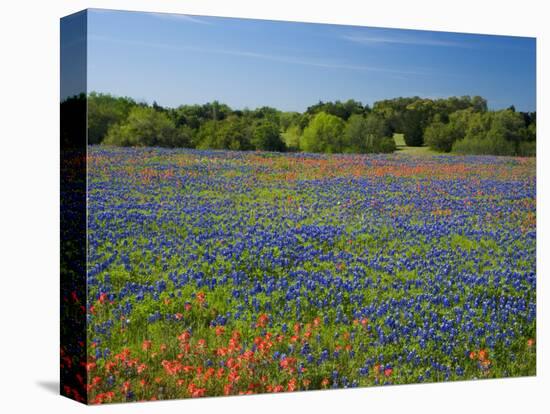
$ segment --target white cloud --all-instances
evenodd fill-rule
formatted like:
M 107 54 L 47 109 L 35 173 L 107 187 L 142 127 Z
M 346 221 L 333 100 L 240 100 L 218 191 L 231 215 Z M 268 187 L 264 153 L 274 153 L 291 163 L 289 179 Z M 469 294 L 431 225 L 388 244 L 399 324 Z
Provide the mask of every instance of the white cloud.
M 146 14 L 160 19 L 169 20 L 182 21 L 192 23 L 209 25 L 213 23 L 210 21 L 204 20 L 198 17 L 193 16 L 189 15 L 182 14 L 162 13 L 152 12 Z
M 357 71 L 378 72 L 406 75 L 428 75 L 427 71 L 417 70 L 406 70 L 366 65 L 349 64 L 342 62 L 328 61 L 313 59 L 307 59 L 289 56 L 262 53 L 240 50 L 206 48 L 198 46 L 168 44 L 152 42 L 136 41 L 108 37 L 100 35 L 89 35 L 88 37 L 93 40 L 105 41 L 143 47 L 155 48 L 182 51 L 238 56 L 248 58 L 267 60 L 291 64 L 311 66 L 332 69 L 340 69 Z
M 450 47 L 470 48 L 471 45 L 464 43 L 455 42 L 412 35 L 400 35 L 396 36 L 380 35 L 363 35 L 357 34 L 355 35 L 346 35 L 342 36 L 342 39 L 364 45 L 391 44 L 427 46 Z

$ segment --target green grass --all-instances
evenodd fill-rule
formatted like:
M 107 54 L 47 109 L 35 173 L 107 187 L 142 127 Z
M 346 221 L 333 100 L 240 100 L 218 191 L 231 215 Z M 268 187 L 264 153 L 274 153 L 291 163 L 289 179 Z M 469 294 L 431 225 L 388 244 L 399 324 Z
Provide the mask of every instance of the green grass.
M 404 134 L 400 133 L 394 133 L 393 137 L 395 141 L 397 148 L 395 152 L 397 154 L 411 155 L 418 156 L 424 156 L 441 155 L 442 153 L 433 150 L 427 146 L 415 147 L 407 146 L 404 138 Z M 286 132 L 280 133 L 287 146 L 291 146 L 291 142 L 297 138 Z
M 424 155 L 426 156 L 436 155 L 441 154 L 431 149 L 427 146 L 415 147 L 407 146 L 404 139 L 404 134 L 395 133 L 394 136 L 393 135 L 397 148 L 395 153 L 399 154 L 412 155 Z

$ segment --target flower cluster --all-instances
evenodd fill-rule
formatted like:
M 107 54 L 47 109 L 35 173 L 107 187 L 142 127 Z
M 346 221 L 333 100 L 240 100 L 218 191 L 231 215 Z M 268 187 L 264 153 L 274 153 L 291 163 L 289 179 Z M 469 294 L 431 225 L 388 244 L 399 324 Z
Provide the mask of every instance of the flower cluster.
M 86 315 L 88 326 L 87 390 L 90 402 L 97 403 L 227 395 L 531 375 L 535 372 L 536 277 L 535 272 L 535 162 L 531 159 L 496 157 L 280 154 L 245 152 L 90 147 L 88 158 L 88 246 Z

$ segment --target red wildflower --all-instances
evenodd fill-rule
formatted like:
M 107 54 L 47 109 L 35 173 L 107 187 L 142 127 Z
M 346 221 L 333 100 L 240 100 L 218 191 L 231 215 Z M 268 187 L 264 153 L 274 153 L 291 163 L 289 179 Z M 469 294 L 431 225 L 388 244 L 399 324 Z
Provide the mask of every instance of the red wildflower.
M 481 349 L 478 354 L 478 356 L 479 360 L 483 361 L 487 359 L 488 355 L 488 351 L 484 349 Z
M 137 373 L 140 374 L 146 370 L 147 366 L 145 363 L 140 363 L 142 364 L 138 365 L 137 369 Z
M 187 343 L 189 340 L 191 336 L 192 335 L 188 332 L 190 331 L 185 331 L 177 337 L 179 341 L 183 343 Z
M 107 294 L 105 293 L 101 293 L 99 297 L 99 299 L 98 299 L 101 304 L 105 303 L 107 299 Z
M 259 315 L 258 320 L 256 326 L 259 327 L 265 327 L 267 324 L 269 320 L 269 318 L 267 314 L 263 313 L 264 314 Z
M 203 380 L 206 381 L 211 377 L 214 376 L 215 372 L 216 372 L 214 368 L 210 367 L 205 372 L 203 376 Z
M 223 347 L 220 347 L 216 349 L 215 354 L 218 356 L 225 356 L 228 352 L 227 348 Z
M 201 388 L 197 387 L 194 383 L 191 382 L 188 386 L 188 391 L 191 396 L 191 397 L 195 398 L 204 396 L 206 391 L 206 388 Z
M 105 369 L 108 373 L 109 372 L 116 366 L 116 363 L 112 361 L 109 361 L 105 363 Z
M 296 358 L 288 357 L 284 357 L 280 362 L 280 366 L 282 369 L 286 369 L 292 372 L 295 370 L 296 360 L 297 362 Z
M 228 382 L 232 383 L 236 383 L 239 381 L 240 377 L 239 373 L 235 370 L 231 370 L 229 373 L 228 378 Z
M 202 292 L 198 292 L 196 295 L 197 302 L 201 305 L 205 302 L 205 293 L 201 291 Z
M 149 351 L 147 350 L 151 349 L 152 341 L 150 340 L 144 340 L 142 344 L 142 350 L 145 351 Z
M 122 390 L 125 394 L 126 393 L 131 390 L 131 385 L 129 381 L 125 381 L 122 386 Z
M 291 378 L 288 383 L 287 387 L 287 391 L 292 392 L 296 390 L 297 388 L 297 379 L 295 378 Z

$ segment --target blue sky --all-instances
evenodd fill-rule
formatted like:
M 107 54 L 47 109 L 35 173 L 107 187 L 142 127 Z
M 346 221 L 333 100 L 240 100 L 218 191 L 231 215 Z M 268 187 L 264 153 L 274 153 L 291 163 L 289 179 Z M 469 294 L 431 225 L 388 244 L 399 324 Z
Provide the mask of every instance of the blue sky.
M 378 100 L 402 96 L 418 96 L 434 98 L 467 95 L 481 95 L 487 99 L 491 109 L 498 109 L 514 105 L 518 110 L 531 111 L 536 108 L 536 46 L 534 38 L 463 34 L 439 32 L 286 22 L 102 10 L 92 9 L 88 15 L 88 90 L 104 92 L 173 107 L 183 104 L 203 103 L 215 100 L 225 103 L 236 109 L 272 106 L 282 110 L 302 110 L 319 101 L 355 99 L 370 104 Z

